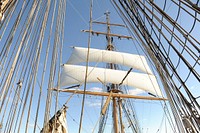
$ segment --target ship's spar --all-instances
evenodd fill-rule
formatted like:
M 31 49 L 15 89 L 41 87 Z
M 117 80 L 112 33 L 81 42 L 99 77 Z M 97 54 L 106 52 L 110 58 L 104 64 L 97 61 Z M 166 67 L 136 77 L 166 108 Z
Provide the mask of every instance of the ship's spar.
M 117 133 L 119 132 L 124 133 L 124 126 L 122 118 L 122 114 L 123 108 L 122 109 L 123 102 L 122 104 L 123 99 L 131 98 L 135 99 L 152 100 L 166 100 L 168 99 L 158 97 L 146 96 L 140 96 L 124 94 L 123 93 L 122 89 L 121 91 L 121 86 L 131 72 L 132 68 L 130 68 L 130 70 L 126 72 L 125 76 L 122 79 L 118 84 L 110 83 L 109 85 L 105 85 L 101 78 L 97 77 L 96 77 L 99 82 L 103 84 L 107 87 L 107 92 L 93 92 L 89 91 L 73 90 L 68 89 L 52 89 L 55 91 L 71 93 L 78 94 L 89 95 L 102 96 L 106 96 L 107 98 L 103 106 L 101 113 L 102 117 L 105 115 L 109 105 L 112 100 L 112 106 L 113 112 L 112 110 L 114 132 Z M 116 34 L 112 34 L 110 30 L 110 26 L 121 26 L 125 27 L 125 26 L 118 24 L 111 24 L 110 21 L 109 16 L 109 12 L 106 12 L 106 18 L 107 22 L 106 23 L 102 22 L 95 22 L 93 23 L 102 24 L 106 24 L 107 28 L 107 32 L 100 32 L 88 30 L 83 30 L 83 32 L 90 32 L 93 34 L 101 35 L 105 35 L 106 36 L 107 44 L 107 51 L 114 51 L 115 49 L 113 44 L 113 37 L 121 38 L 132 39 L 132 37 L 123 35 Z M 140 132 L 139 125 L 137 125 L 137 121 L 135 118 L 134 123 L 135 123 L 134 125 L 132 121 L 131 124 L 133 132 L 137 132 L 138 133 Z M 118 67 L 117 64 L 111 63 L 107 63 L 107 68 L 111 70 L 117 70 Z M 69 79 L 64 79 L 63 82 L 61 80 L 61 86 L 63 86 L 63 84 L 68 84 Z M 74 68 L 78 71 L 82 68 L 76 67 Z M 64 64 L 63 67 L 70 67 L 70 64 L 69 66 Z M 68 63 L 74 61 L 69 59 Z M 79 81 L 80 79 L 78 80 L 78 76 L 76 76 L 77 80 Z M 97 70 L 101 72 L 101 69 Z M 103 59 L 101 60 L 105 60 L 107 59 Z M 91 71 L 90 69 L 87 71 Z M 102 130 L 101 128 L 100 126 L 100 130 Z M 64 69 L 68 70 L 67 68 Z M 148 68 L 143 68 L 146 69 Z M 84 76 L 79 76 L 82 77 Z
M 127 82 L 133 76 L 131 71 L 135 69 L 131 64 L 123 63 L 120 65 L 128 65 L 129 71 L 122 72 L 117 69 L 117 64 L 121 61 L 108 62 L 114 59 L 101 59 L 102 62 L 106 62 L 108 71 L 104 71 L 104 69 L 95 68 L 95 72 L 101 75 L 99 76 L 89 77 L 89 81 L 94 81 L 107 86 L 107 92 L 95 92 L 75 90 L 69 90 L 72 86 L 65 89 L 58 89 L 56 82 L 58 76 L 54 76 L 60 74 L 60 64 L 62 64 L 62 47 L 64 40 L 64 28 L 66 5 L 66 0 L 57 0 L 59 1 L 45 0 L 24 1 L 16 0 L 0 0 L 0 29 L 1 35 L 0 39 L 1 43 L 0 62 L 0 77 L 1 81 L 0 88 L 0 116 L 1 120 L 0 125 L 1 132 L 26 132 L 33 130 L 33 132 L 38 132 L 42 130 L 42 126 L 48 128 L 47 124 L 54 124 L 49 127 L 56 127 L 56 118 L 60 122 L 63 120 L 56 116 L 65 116 L 65 108 L 58 111 L 58 94 L 56 97 L 54 111 L 52 110 L 53 100 L 52 93 L 66 92 L 76 94 L 96 95 L 107 96 L 106 102 L 101 110 L 102 119 L 99 124 L 99 132 L 103 132 L 107 110 L 112 104 L 113 112 L 113 119 L 115 127 L 115 132 L 119 131 L 123 132 L 123 123 L 121 117 L 121 112 L 126 110 L 122 104 L 124 98 L 160 100 L 167 100 L 159 97 L 152 97 L 131 96 L 126 94 L 120 89 L 122 85 L 130 85 L 137 88 L 138 84 Z M 199 6 L 200 1 L 192 2 L 185 0 L 173 1 L 175 0 L 164 0 L 159 2 L 148 0 L 144 1 L 134 0 L 111 0 L 121 17 L 138 43 L 143 49 L 156 67 L 158 73 L 164 88 L 164 91 L 170 104 L 171 112 L 174 116 L 167 119 L 173 119 L 169 123 L 173 132 L 182 132 L 195 133 L 200 131 L 199 102 L 199 80 L 200 82 L 199 68 L 200 64 L 199 59 L 199 26 L 200 22 L 199 15 L 200 11 Z M 107 44 L 106 57 L 117 57 L 118 52 L 112 53 L 115 47 L 112 43 L 114 37 L 121 38 L 131 39 L 131 37 L 110 33 L 110 26 L 124 26 L 120 24 L 111 24 L 107 18 L 107 22 L 103 22 L 93 21 L 93 23 L 107 25 L 107 32 L 103 32 L 90 30 L 82 30 L 90 34 L 103 35 L 107 37 Z M 107 78 L 112 74 L 115 69 L 118 74 L 124 75 L 116 81 L 110 80 L 110 83 L 104 83 L 104 77 L 98 72 L 107 72 Z M 61 67 L 65 70 L 73 68 L 73 62 L 66 64 Z M 151 86 L 149 90 L 145 90 L 145 84 L 142 88 L 150 94 L 155 95 Z M 48 89 L 47 98 L 42 100 L 46 88 L 55 88 L 55 89 Z M 75 51 L 83 52 L 86 49 L 74 48 Z M 68 78 L 67 83 L 78 83 Z M 79 72 L 83 75 L 86 74 L 80 72 L 84 68 L 79 66 Z M 44 112 L 43 108 L 44 101 L 46 100 L 46 108 Z M 128 123 L 135 132 L 134 124 Z M 146 76 L 137 75 L 137 77 L 146 79 Z M 137 58 L 123 53 L 123 56 Z M 50 80 L 46 82 L 44 74 Z M 155 77 L 151 75 L 151 80 L 154 81 Z M 37 69 L 40 64 L 43 69 Z M 50 58 L 51 66 L 47 63 Z M 30 129 L 30 125 L 34 125 L 33 129 Z M 45 55 L 45 59 L 39 58 Z M 146 74 L 152 74 L 148 70 Z M 53 111 L 53 119 L 50 118 Z M 78 77 L 82 83 L 83 79 Z M 149 81 L 144 83 L 150 85 Z M 47 41 L 48 45 L 43 45 Z M 96 51 L 94 48 L 89 50 Z M 66 127 L 61 125 L 60 128 Z M 48 83 L 48 87 L 44 85 Z M 79 83 L 77 86 L 83 85 Z M 114 104 L 119 107 L 117 109 Z M 70 72 L 74 75 L 76 73 Z

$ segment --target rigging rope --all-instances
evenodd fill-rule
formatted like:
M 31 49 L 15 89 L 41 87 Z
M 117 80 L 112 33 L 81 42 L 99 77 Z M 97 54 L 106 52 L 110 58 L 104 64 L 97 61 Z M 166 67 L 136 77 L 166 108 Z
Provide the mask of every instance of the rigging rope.
M 48 0 L 39 0 L 29 1 L 10 0 L 9 6 L 5 8 L 4 19 L 0 24 L 0 39 L 1 43 L 0 48 L 0 99 L 0 112 L 2 132 L 17 132 L 28 131 L 30 125 L 34 122 L 33 132 L 39 132 L 40 128 L 42 124 L 40 118 L 45 118 L 44 123 L 47 123 L 52 112 L 52 105 L 58 110 L 58 91 L 54 100 L 52 97 L 53 93 L 50 89 L 56 85 L 59 89 L 60 66 L 54 64 L 61 64 L 62 58 L 61 52 L 64 39 L 64 26 L 66 6 L 66 0 L 52 1 Z M 133 36 L 138 37 L 144 48 L 146 54 L 151 54 L 148 57 L 152 58 L 153 62 L 157 61 L 156 66 L 159 70 L 165 85 L 165 90 L 171 105 L 172 111 L 175 117 L 178 127 L 182 127 L 189 117 L 195 130 L 199 130 L 199 112 L 200 108 L 197 99 L 200 95 L 194 93 L 190 83 L 199 83 L 200 76 L 198 72 L 200 63 L 199 60 L 199 49 L 200 43 L 198 29 L 200 22 L 199 13 L 200 15 L 199 4 L 199 0 L 194 2 L 187 0 L 176 1 L 174 0 L 169 1 L 165 0 L 160 5 L 150 0 L 142 1 L 130 0 L 132 1 L 119 0 L 124 7 L 119 8 L 119 12 L 123 13 L 124 19 L 131 30 L 137 34 Z M 45 116 L 39 112 L 44 111 L 42 101 L 42 94 L 47 91 L 42 88 L 48 88 L 46 112 Z M 190 19 L 189 23 L 186 27 L 181 21 L 182 13 Z M 174 12 L 173 16 L 169 15 L 171 7 L 176 8 L 177 12 Z M 104 130 L 107 117 L 102 121 L 103 125 L 99 127 Z M 44 81 L 46 76 L 49 77 L 49 83 L 47 86 Z M 182 71 L 179 71 L 180 68 L 185 68 L 185 73 L 182 77 Z M 82 20 L 86 23 L 85 19 L 81 16 L 77 9 L 73 9 L 80 15 Z M 176 61 L 173 60 L 173 55 L 177 55 Z M 172 127 L 175 131 L 174 122 L 171 122 Z M 167 119 L 171 119 L 169 114 L 167 113 Z M 15 83 L 23 83 L 20 86 Z M 69 4 L 74 7 L 69 0 Z M 44 69 L 39 69 L 41 65 Z M 23 128 L 23 123 L 27 124 Z M 179 132 L 186 131 L 180 129 Z M 130 13 L 134 11 L 135 15 Z M 133 105 L 127 102 L 127 105 Z M 167 108 L 165 112 L 169 112 Z
M 82 106 L 80 119 L 79 132 L 80 133 L 81 133 L 82 123 L 83 115 L 84 111 L 85 97 L 86 93 L 85 95 L 86 90 L 87 80 L 88 72 L 89 58 L 89 53 L 91 40 L 91 36 L 92 32 L 91 34 L 92 28 L 92 12 L 93 4 L 93 0 L 91 0 L 90 3 L 90 18 L 89 29 L 90 33 L 89 31 L 88 42 L 88 48 L 86 62 L 86 70 L 85 74 L 84 89 L 84 93 L 82 101 Z
M 38 103 L 37 107 L 36 116 L 34 127 L 34 132 L 36 132 L 36 126 L 38 118 L 40 106 L 41 98 L 42 94 L 42 90 L 44 82 L 45 72 L 46 72 L 47 62 L 49 54 L 50 44 L 50 40 L 52 33 L 53 28 L 54 20 L 56 5 L 57 5 L 56 3 L 57 1 L 54 2 L 53 13 L 51 21 L 50 32 L 50 33 L 48 37 L 47 47 L 46 50 L 45 54 L 44 65 L 42 75 L 40 86 L 39 89 L 40 87 L 39 98 L 38 96 L 38 100 L 37 104 Z
M 166 71 L 167 76 L 162 74 L 161 70 L 159 75 L 163 75 L 163 79 L 167 81 L 167 87 L 172 89 L 165 89 L 166 93 L 172 93 L 168 91 L 175 91 L 172 95 L 168 95 L 170 99 L 170 103 L 172 106 L 176 106 L 173 112 L 175 114 L 179 116 L 178 120 L 182 123 L 180 119 L 182 117 L 177 109 L 183 110 L 186 106 L 188 113 L 192 114 L 193 118 L 192 123 L 197 126 L 194 121 L 198 122 L 197 117 L 193 115 L 195 111 L 195 115 L 200 108 L 198 103 L 193 95 L 190 91 L 187 84 L 188 84 L 192 76 L 196 78 L 194 82 L 198 83 L 200 79 L 200 75 L 196 72 L 200 63 L 199 60 L 199 48 L 200 42 L 195 37 L 194 32 L 196 28 L 195 26 L 200 23 L 198 15 L 199 11 L 195 9 L 193 16 L 192 12 L 187 11 L 185 7 L 182 4 L 184 3 L 189 8 L 194 9 L 189 6 L 182 1 L 177 2 L 173 0 L 170 2 L 164 1 L 164 6 L 161 10 L 160 6 L 153 1 L 148 0 L 144 2 L 135 0 L 131 1 L 120 0 L 118 4 L 113 0 L 113 2 L 120 12 L 125 19 L 132 31 L 135 33 L 142 43 L 143 47 L 145 47 L 148 53 L 152 56 L 152 52 L 163 67 L 162 71 Z M 193 23 L 191 27 L 188 32 L 183 24 L 177 22 L 180 18 L 180 13 L 184 13 L 182 12 L 188 13 L 189 17 L 193 19 Z M 178 12 L 175 21 L 165 10 L 165 6 L 166 2 L 172 4 L 176 5 L 178 8 Z M 177 70 L 183 63 L 186 69 L 188 68 L 187 72 L 187 76 L 180 76 L 181 74 Z M 173 52 L 178 56 L 178 60 L 177 64 L 173 61 L 173 57 L 171 57 Z M 182 96 L 183 91 L 178 91 L 182 88 L 184 89 L 189 99 L 184 98 L 183 94 Z M 180 52 L 174 44 L 181 46 L 182 50 Z M 184 132 L 181 124 L 178 124 L 181 131 L 179 132 Z M 186 55 L 190 57 L 194 61 L 189 61 Z M 182 105 L 178 104 L 178 101 L 184 101 Z M 178 33 L 184 36 L 179 38 Z M 172 82 L 176 79 L 179 83 Z M 196 5 L 192 3 L 191 4 L 196 6 L 199 1 L 197 1 Z M 199 130 L 198 125 L 195 129 Z M 180 87 L 176 86 L 180 83 Z M 172 97 L 177 97 L 176 100 Z M 191 102 L 188 104 L 187 100 Z M 184 106 L 182 107 L 179 108 L 179 106 Z M 166 48 L 166 43 L 168 45 Z M 160 28 L 158 27 L 160 24 Z M 151 54 L 149 50 L 151 50 Z M 117 6 L 120 5 L 121 7 Z

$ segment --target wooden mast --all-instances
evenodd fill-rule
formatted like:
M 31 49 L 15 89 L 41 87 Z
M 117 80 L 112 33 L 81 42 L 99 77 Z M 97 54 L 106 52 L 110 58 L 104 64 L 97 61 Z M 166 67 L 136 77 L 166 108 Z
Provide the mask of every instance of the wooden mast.
M 110 100 L 112 100 L 113 104 L 113 113 L 112 111 L 113 117 L 113 125 L 114 133 L 120 133 L 118 132 L 124 133 L 124 128 L 122 118 L 122 110 L 121 105 L 122 107 L 122 102 L 121 98 L 127 98 L 125 97 L 134 98 L 129 96 L 125 94 L 121 94 L 119 89 L 119 85 L 117 84 L 109 84 L 111 85 L 107 87 L 107 93 L 98 93 L 97 95 L 97 92 L 85 92 L 85 94 L 91 95 L 108 96 L 107 101 L 110 102 Z M 93 21 L 93 23 L 101 24 L 105 24 L 107 27 L 107 32 L 103 32 L 88 30 L 82 30 L 82 32 L 89 32 L 93 34 L 100 35 L 105 35 L 107 40 L 107 48 L 105 48 L 109 51 L 114 51 L 115 49 L 113 43 L 112 45 L 113 39 L 113 37 L 116 37 L 120 39 L 122 38 L 129 39 L 134 39 L 130 36 L 115 34 L 111 33 L 110 25 L 111 26 L 117 26 L 126 27 L 126 26 L 119 24 L 114 24 L 110 23 L 110 15 L 109 17 L 110 12 L 107 11 L 105 14 L 106 16 L 106 22 L 101 22 Z M 117 65 L 112 63 L 108 63 L 107 66 L 107 68 L 112 69 L 117 69 Z M 104 115 L 107 108 L 108 103 L 105 103 L 105 106 L 103 110 L 102 111 L 102 115 Z M 160 98 L 144 97 L 142 99 L 144 98 L 157 100 L 161 100 Z M 76 90 L 75 93 L 80 94 L 83 92 Z M 140 98 L 136 96 L 136 97 L 134 96 L 135 99 L 139 98 L 140 100 L 141 96 Z M 118 116 L 120 120 L 120 124 L 118 121 Z M 118 115 L 118 111 L 119 112 L 119 116 Z M 120 125 L 120 127 L 119 128 L 119 123 Z M 112 94 L 112 95 L 110 94 L 111 92 Z M 111 96 L 111 99 L 109 97 Z M 62 90 L 65 91 L 67 90 Z M 69 92 L 68 89 L 67 91 Z
M 66 92 L 80 94 L 94 95 L 103 96 L 107 96 L 107 99 L 105 104 L 102 110 L 102 115 L 105 115 L 106 110 L 108 105 L 111 99 L 113 103 L 113 113 L 112 111 L 113 117 L 113 125 L 114 133 L 120 133 L 118 132 L 124 133 L 124 127 L 122 119 L 122 99 L 120 98 L 132 98 L 137 99 L 156 100 L 168 100 L 164 98 L 155 97 L 143 96 L 137 96 L 129 95 L 121 93 L 121 92 L 119 89 L 120 84 L 110 84 L 110 86 L 107 86 L 107 92 L 96 92 L 84 91 L 84 93 L 80 90 L 70 90 L 66 89 L 62 90 L 52 89 L 54 90 L 62 92 Z M 124 25 L 116 24 L 112 24 L 111 25 L 109 16 L 110 12 L 107 12 L 105 13 L 106 17 L 106 22 L 98 22 L 94 21 L 93 23 L 102 24 L 106 24 L 107 28 L 107 32 L 103 32 L 88 30 L 82 30 L 82 32 L 87 32 L 98 35 L 105 35 L 107 40 L 107 48 L 105 48 L 109 51 L 114 51 L 115 49 L 112 43 L 113 41 L 113 37 L 129 39 L 134 39 L 130 36 L 115 34 L 111 33 L 110 26 L 120 26 L 125 27 Z M 108 63 L 107 66 L 107 68 L 112 69 L 117 69 L 117 65 L 112 63 Z M 119 115 L 118 117 L 118 113 L 119 111 Z M 119 121 L 118 119 L 119 117 Z
M 120 98 L 118 98 L 119 112 L 120 121 L 121 127 L 121 133 L 124 133 L 124 127 L 122 119 L 122 99 Z
M 110 20 L 109 16 L 110 12 L 106 12 L 105 14 L 106 16 L 107 32 L 106 38 L 107 40 L 107 50 L 109 51 L 113 51 L 114 49 L 114 47 L 112 43 L 113 39 L 110 35 L 111 31 L 110 30 Z M 112 98 L 113 104 L 113 115 L 114 131 L 115 133 L 119 133 L 118 121 L 117 108 L 118 105 L 117 104 L 116 97 L 114 97 Z M 116 69 L 116 64 L 110 63 L 108 64 L 108 68 L 112 69 Z M 112 89 L 107 91 L 111 91 L 117 89 L 116 87 L 118 86 L 114 84 L 111 84 L 111 88 L 109 89 Z

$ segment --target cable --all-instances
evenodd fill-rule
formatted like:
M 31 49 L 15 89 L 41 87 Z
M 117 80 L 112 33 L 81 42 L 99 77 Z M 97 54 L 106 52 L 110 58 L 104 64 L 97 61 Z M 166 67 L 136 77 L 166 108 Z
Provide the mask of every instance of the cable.
M 91 32 L 89 32 L 88 41 L 88 49 L 87 53 L 86 68 L 85 76 L 84 89 L 84 93 L 82 101 L 82 106 L 80 119 L 79 132 L 80 133 L 81 133 L 82 123 L 83 115 L 84 111 L 85 97 L 86 93 L 85 95 L 86 90 L 87 80 L 88 72 L 89 58 L 89 52 L 91 40 Z M 93 0 L 91 0 L 90 3 L 90 18 L 89 31 L 93 30 L 92 29 L 92 14 Z

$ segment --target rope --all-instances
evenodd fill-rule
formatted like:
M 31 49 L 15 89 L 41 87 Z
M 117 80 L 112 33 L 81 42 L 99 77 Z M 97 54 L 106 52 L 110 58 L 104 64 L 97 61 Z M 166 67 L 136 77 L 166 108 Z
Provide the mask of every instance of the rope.
M 89 62 L 89 52 L 91 40 L 91 32 L 89 32 L 88 41 L 88 49 L 87 53 L 86 68 L 85 78 L 84 87 L 84 93 L 82 101 L 81 115 L 80 118 L 79 133 L 81 133 L 82 123 L 83 116 L 84 112 L 85 96 L 87 81 L 88 68 Z M 92 12 L 93 4 L 93 0 L 91 0 L 90 3 L 90 18 L 89 31 L 92 31 Z
M 48 37 L 48 41 L 45 55 L 44 64 L 42 75 L 40 87 L 39 98 L 38 96 L 38 100 L 37 104 L 38 103 L 37 107 L 36 116 L 34 127 L 34 131 L 32 132 L 36 132 L 36 126 L 38 118 L 40 106 L 41 99 L 42 93 L 42 88 L 44 83 L 44 79 L 47 65 L 47 61 L 49 53 L 50 45 L 50 40 L 52 33 L 54 21 L 55 12 L 56 4 L 57 1 L 54 2 L 53 13 L 51 21 L 50 32 L 50 33 Z
M 122 14 L 122 15 L 130 26 L 133 33 L 134 32 L 135 33 L 146 49 L 147 53 L 151 55 L 149 50 L 151 50 L 154 55 L 155 53 L 155 55 L 163 66 L 166 65 L 163 70 L 166 71 L 166 67 L 170 69 L 166 72 L 168 75 L 168 71 L 171 71 L 176 77 L 180 83 L 184 88 L 187 92 L 190 99 L 190 101 L 194 101 L 194 105 L 198 107 L 199 106 L 188 89 L 182 77 L 180 77 L 173 62 L 172 63 L 172 59 L 169 55 L 174 51 L 176 54 L 177 52 L 177 57 L 183 62 L 185 66 L 189 68 L 189 72 L 187 76 L 185 81 L 187 81 L 189 76 L 195 76 L 197 80 L 196 79 L 197 83 L 199 79 L 199 74 L 196 74 L 195 67 L 198 61 L 198 56 L 197 52 L 199 51 L 197 47 L 198 43 L 200 42 L 193 37 L 189 37 L 188 39 L 188 36 L 193 36 L 189 34 L 188 34 L 182 25 L 175 23 L 167 14 L 152 1 L 144 1 L 147 3 L 143 4 L 145 3 L 141 1 L 121 1 L 120 0 L 119 5 L 121 5 L 124 10 Z M 163 32 L 164 30 L 172 35 L 178 44 L 183 47 L 184 52 L 187 52 L 190 57 L 195 61 L 194 65 L 190 65 L 188 61 L 181 55 L 182 53 L 178 51 L 174 45 L 168 40 L 169 37 Z M 186 41 L 184 43 L 183 39 L 177 36 L 177 31 L 174 35 L 174 29 L 173 31 L 169 28 L 169 24 L 170 24 L 180 33 L 186 38 L 187 38 L 189 45 L 185 45 Z M 171 49 L 170 54 L 169 54 L 169 50 L 168 48 L 168 53 L 166 53 L 166 43 Z M 187 12 L 192 17 L 195 19 L 195 23 L 199 22 L 199 19 L 192 15 Z M 166 23 L 162 22 L 162 17 L 164 17 L 166 21 L 170 22 L 169 23 L 167 26 Z M 162 41 L 162 43 L 160 42 L 161 34 L 165 41 Z M 163 30 L 157 26 L 159 24 L 156 24 L 159 23 L 163 28 Z M 169 80 L 172 80 L 172 77 L 168 79 L 165 75 L 166 80 L 165 82 Z M 192 50 L 192 48 L 196 49 L 196 55 Z M 194 29 L 196 29 L 192 25 L 190 32 Z M 115 6 L 120 10 L 119 6 L 116 4 Z M 145 19 L 145 20 L 141 18 L 142 14 Z M 181 4 L 181 9 L 183 10 L 184 8 Z M 156 14 L 160 14 L 161 17 L 157 17 L 159 16 Z M 151 6 L 147 6 L 148 3 Z M 153 16 L 151 18 L 149 14 Z M 157 23 L 154 22 L 156 22 L 155 19 L 157 20 Z M 175 91 L 173 90 L 168 90 L 171 91 Z M 147 25 L 147 27 L 144 26 Z M 187 36 L 184 35 L 187 34 Z M 152 7 L 151 9 L 149 8 Z M 134 25 L 135 27 L 132 26 Z M 166 90 L 168 89 L 167 87 Z M 182 105 L 177 105 L 180 106 Z
M 58 60 L 59 64 L 62 62 L 62 49 L 64 42 L 63 43 L 64 35 L 64 26 L 65 18 L 66 6 L 66 2 L 65 0 L 60 3 L 62 3 L 61 6 L 61 10 L 59 14 L 61 14 L 60 25 L 61 29 L 60 29 L 63 40 L 62 38 L 61 42 L 60 47 L 58 51 L 59 54 L 60 52 L 59 62 Z M 56 114 L 58 106 L 58 97 L 59 93 L 57 90 L 56 94 L 56 98 L 55 111 L 55 116 L 56 116 Z M 58 84 L 57 88 L 60 88 L 60 79 L 61 67 L 59 67 L 60 69 L 58 71 Z M 55 122 L 54 126 L 56 129 L 56 122 Z M 56 119 L 57 117 L 55 117 L 55 121 L 56 121 Z

